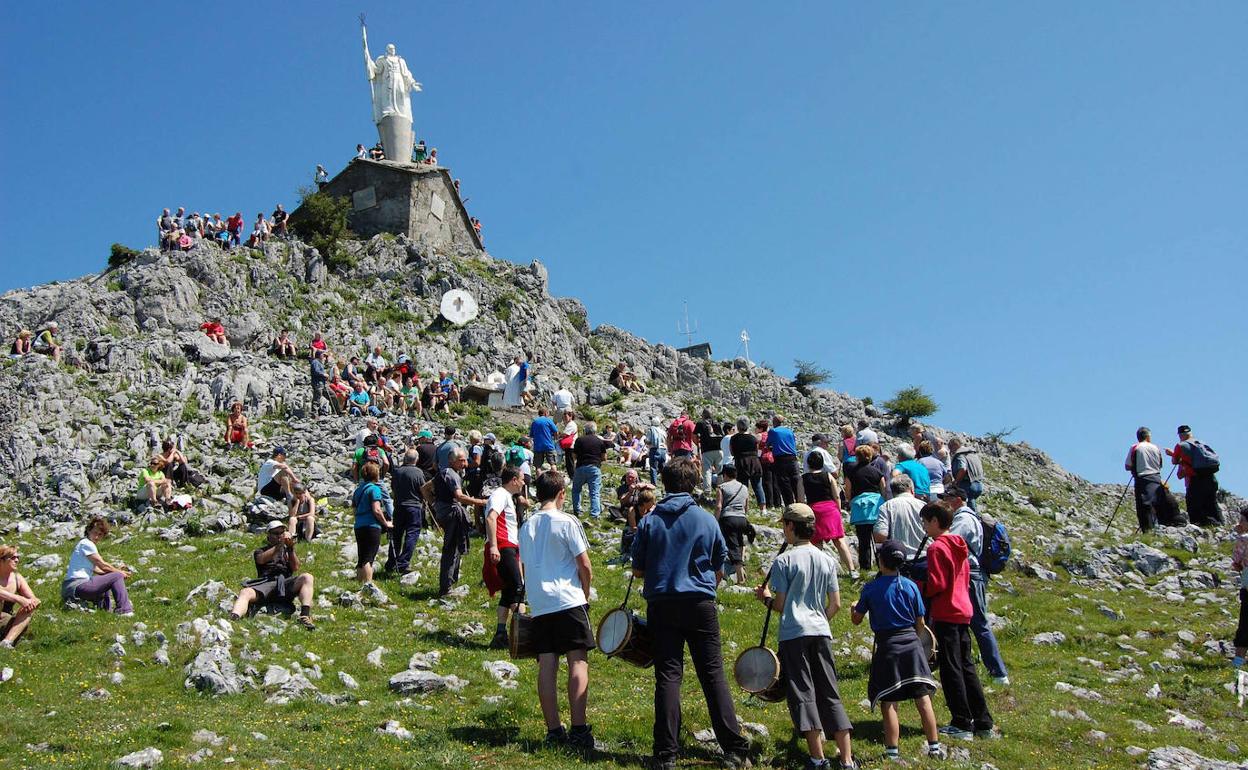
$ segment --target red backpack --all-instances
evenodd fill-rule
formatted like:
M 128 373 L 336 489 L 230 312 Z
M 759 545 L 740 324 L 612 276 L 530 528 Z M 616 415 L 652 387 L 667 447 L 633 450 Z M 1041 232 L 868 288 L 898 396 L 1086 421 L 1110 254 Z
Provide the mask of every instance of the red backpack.
M 667 437 L 669 448 L 674 444 L 682 443 L 691 445 L 695 430 L 693 422 L 686 416 L 682 415 L 674 421 L 669 427 L 667 433 Z

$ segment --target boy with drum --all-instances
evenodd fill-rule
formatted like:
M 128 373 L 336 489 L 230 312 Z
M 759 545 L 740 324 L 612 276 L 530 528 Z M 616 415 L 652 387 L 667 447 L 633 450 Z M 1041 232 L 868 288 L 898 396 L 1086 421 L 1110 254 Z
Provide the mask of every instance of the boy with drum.
M 519 527 L 519 546 L 532 622 L 533 645 L 539 660 L 538 691 L 540 705 L 547 727 L 546 744 L 567 745 L 583 751 L 594 751 L 595 743 L 586 717 L 588 681 L 587 652 L 595 647 L 588 612 L 592 573 L 587 540 L 579 520 L 561 511 L 566 497 L 564 476 L 556 471 L 546 471 L 538 476 L 536 490 L 540 507 Z M 568 666 L 568 692 L 572 728 L 568 732 L 562 725 L 559 710 L 557 680 L 560 656 L 566 657 Z
M 786 683 L 787 702 L 794 726 L 806 739 L 810 756 L 806 764 L 809 770 L 833 768 L 832 761 L 824 756 L 824 735 L 831 735 L 839 751 L 839 767 L 843 770 L 857 770 L 858 764 L 853 760 L 850 736 L 853 728 L 841 701 L 832 653 L 829 621 L 841 608 L 836 562 L 824 552 L 810 543 L 816 520 L 813 510 L 804 503 L 789 503 L 782 514 L 784 536 L 789 548 L 774 560 L 769 584 L 759 585 L 755 594 L 769 608 L 781 611 L 779 638 L 779 656 Z
M 931 696 L 936 690 L 936 683 L 931 674 L 927 654 L 920 642 L 920 635 L 931 636 L 924 623 L 924 603 L 919 587 L 910 579 L 900 575 L 898 571 L 906 560 L 906 546 L 898 540 L 888 539 L 883 542 L 878 553 L 879 575 L 864 585 L 851 615 L 852 624 L 859 625 L 868 614 L 875 641 L 868 683 L 868 695 L 872 708 L 879 702 L 881 709 L 886 759 L 900 760 L 899 745 L 900 730 L 897 703 L 914 699 L 927 741 L 925 753 L 928 758 L 945 759 L 948 754 L 940 742 Z

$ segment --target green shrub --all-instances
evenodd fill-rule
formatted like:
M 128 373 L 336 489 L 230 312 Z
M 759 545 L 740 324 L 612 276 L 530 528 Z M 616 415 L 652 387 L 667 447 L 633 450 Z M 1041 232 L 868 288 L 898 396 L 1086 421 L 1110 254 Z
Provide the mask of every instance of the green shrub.
M 300 191 L 302 197 L 299 207 L 299 217 L 292 222 L 292 228 L 303 240 L 317 249 L 328 267 L 334 271 L 353 267 L 356 260 L 345 248 L 343 242 L 355 237 L 348 224 L 352 205 L 349 198 L 332 196 L 304 187 Z
M 913 418 L 920 418 L 929 416 L 938 411 L 939 407 L 932 397 L 927 394 L 918 386 L 909 386 L 898 391 L 896 395 L 884 404 L 885 408 L 899 417 L 901 426 L 907 426 Z
M 794 361 L 796 373 L 790 385 L 805 395 L 810 395 L 814 387 L 825 383 L 831 380 L 833 376 L 832 372 L 812 361 L 799 359 Z
M 874 404 L 872 397 L 866 396 L 861 399 L 862 404 L 865 406 L 870 406 Z
M 197 395 L 192 392 L 184 404 L 181 414 L 181 423 L 183 426 L 198 420 L 201 409 Z
M 110 254 L 108 261 L 108 269 L 112 270 L 132 261 L 141 253 L 119 243 L 113 243 L 111 247 Z

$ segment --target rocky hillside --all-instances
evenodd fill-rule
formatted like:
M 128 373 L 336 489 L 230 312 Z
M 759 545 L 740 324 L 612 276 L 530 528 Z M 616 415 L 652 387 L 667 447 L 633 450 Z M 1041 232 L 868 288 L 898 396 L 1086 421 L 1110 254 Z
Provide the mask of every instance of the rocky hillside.
M 495 662 L 468 640 L 477 632 L 445 632 L 488 615 L 462 585 L 454 604 L 439 605 L 407 581 L 386 584 L 404 595 L 401 623 L 322 579 L 350 585 L 351 535 L 345 515 L 326 518 L 326 535 L 315 544 L 319 610 L 330 615 L 312 650 L 280 628 L 271 632 L 285 647 L 253 640 L 233 657 L 228 640 L 205 648 L 224 656 L 217 667 L 255 669 L 244 694 L 192 682 L 203 652 L 193 640 L 223 623 L 218 608 L 231 589 L 205 579 L 233 580 L 237 565 L 211 559 L 215 550 L 243 551 L 254 538 L 244 531 L 268 514 L 252 505 L 255 466 L 274 442 L 291 448 L 291 461 L 340 515 L 349 487 L 343 458 L 358 420 L 310 413 L 307 361 L 278 361 L 265 351 L 278 330 L 289 327 L 302 345 L 318 330 L 339 355 L 363 354 L 377 344 L 391 357 L 406 352 L 425 373 L 443 368 L 481 378 L 522 352 L 535 361 L 539 397 L 566 385 L 603 420 L 639 423 L 708 405 L 723 418 L 784 413 L 803 436 L 869 415 L 891 445 L 902 435 L 895 421 L 850 396 L 821 390 L 806 395 L 775 374 L 742 360 L 706 363 L 608 326 L 592 328 L 580 301 L 549 296 L 547 270 L 468 254 L 431 253 L 403 239 L 381 236 L 347 245 L 354 266 L 330 271 L 315 250 L 293 241 L 225 254 L 211 245 L 172 255 L 149 251 L 115 271 L 0 296 L 0 327 L 6 334 L 57 319 L 68 349 L 61 365 L 39 356 L 0 359 L 0 390 L 11 399 L 0 437 L 0 537 L 37 557 L 22 564 L 50 607 L 67 550 L 87 513 L 127 521 L 136 475 L 157 436 L 182 435 L 190 460 L 208 476 L 190 514 L 154 514 L 112 542 L 146 573 L 133 587 L 165 632 L 187 626 L 155 666 L 121 661 L 126 651 L 109 653 L 112 669 L 35 688 L 40 703 L 71 701 L 75 685 L 88 700 L 104 680 L 118 693 L 111 707 L 135 721 L 122 746 L 173 746 L 188 763 L 204 751 L 190 729 L 216 725 L 146 713 L 152 698 L 174 711 L 186 706 L 183 680 L 167 673 L 170 655 L 188 671 L 187 686 L 239 697 L 203 706 L 234 733 L 229 749 L 258 764 L 271 754 L 259 733 L 242 730 L 246 710 L 285 687 L 284 673 L 309 682 L 287 659 L 359 658 L 358 633 L 407 654 L 444 650 L 444 671 L 475 683 L 425 725 L 409 698 L 392 705 L 376 661 L 348 672 L 342 686 L 367 693 L 341 727 L 343 693 L 299 718 L 345 740 L 368 740 L 384 719 L 414 720 L 447 763 L 468 762 L 478 739 L 462 723 L 534 724 L 532 698 L 502 697 L 478 682 Z M 1025 444 L 970 437 L 983 453 L 990 478 L 984 504 L 1007 522 L 1015 542 L 1015 561 L 993 585 L 995 620 L 1017 689 L 992 697 L 1010 740 L 963 755 L 1003 767 L 1055 767 L 1066 755 L 1078 766 L 1137 767 L 1147 753 L 1151 767 L 1237 767 L 1203 761 L 1188 749 L 1236 761 L 1248 743 L 1223 675 L 1234 621 L 1227 533 L 1170 527 L 1138 541 L 1129 499 L 1106 537 L 1100 533 L 1123 488 L 1088 483 Z M 89 637 L 89 660 L 115 640 L 105 618 L 51 613 L 22 658 L 29 678 L 37 666 L 78 660 L 78 641 Z M 644 754 L 646 689 L 632 673 L 605 665 L 614 709 L 602 732 L 627 757 Z M 21 766 L 40 766 L 45 752 L 62 752 L 68 766 L 95 766 L 113 750 L 113 735 L 99 723 L 80 736 L 89 751 L 41 739 L 42 722 L 33 712 L 22 717 L 17 734 L 27 743 Z M 855 701 L 861 694 L 869 636 L 838 621 L 838 662 Z M 237 399 L 247 404 L 258 446 L 253 453 L 224 453 L 222 409 Z M 758 632 L 749 597 L 723 592 L 729 649 Z M 470 290 L 483 309 L 477 320 L 456 328 L 438 317 L 438 299 L 452 287 Z M 461 426 L 519 431 L 529 416 L 470 408 L 452 418 Z M 591 536 L 605 591 L 622 593 L 623 573 L 603 565 L 618 540 L 618 532 L 596 527 Z M 619 397 L 605 380 L 612 364 L 623 359 L 649 386 L 648 394 Z M 219 315 L 230 334 L 229 348 L 210 342 L 198 330 L 200 322 Z M 784 709 L 761 710 L 752 700 L 743 713 L 782 732 Z M 270 649 L 275 680 L 260 685 L 258 650 Z M 436 545 L 426 540 L 418 557 L 426 576 L 436 571 Z M 535 744 L 512 760 L 554 767 Z M 410 435 L 410 419 L 386 418 L 395 436 Z M 81 724 L 85 703 L 62 710 L 69 724 Z M 0 689 L 0 704 L 19 695 Z M 859 708 L 854 721 L 876 719 Z

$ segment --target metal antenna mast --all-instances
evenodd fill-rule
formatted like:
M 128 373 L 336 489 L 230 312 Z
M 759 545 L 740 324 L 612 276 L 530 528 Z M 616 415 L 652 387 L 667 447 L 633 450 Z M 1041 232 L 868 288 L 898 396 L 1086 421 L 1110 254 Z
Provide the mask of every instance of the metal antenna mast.
M 688 304 L 686 300 L 683 303 L 683 326 L 679 320 L 677 325 L 678 333 L 686 337 L 686 346 L 692 346 L 693 335 L 697 333 L 698 329 L 696 320 L 691 328 L 690 324 L 688 310 Z

